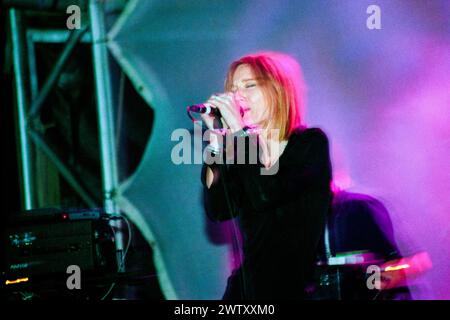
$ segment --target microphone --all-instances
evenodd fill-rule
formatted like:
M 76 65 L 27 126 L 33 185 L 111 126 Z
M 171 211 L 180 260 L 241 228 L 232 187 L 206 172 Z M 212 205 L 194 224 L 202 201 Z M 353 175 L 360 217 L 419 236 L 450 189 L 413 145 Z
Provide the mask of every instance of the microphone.
M 208 104 L 201 103 L 203 104 L 199 104 L 188 106 L 187 109 L 188 112 L 193 112 L 198 113 L 207 114 L 220 117 L 221 115 L 219 109 L 215 108 L 213 108 Z

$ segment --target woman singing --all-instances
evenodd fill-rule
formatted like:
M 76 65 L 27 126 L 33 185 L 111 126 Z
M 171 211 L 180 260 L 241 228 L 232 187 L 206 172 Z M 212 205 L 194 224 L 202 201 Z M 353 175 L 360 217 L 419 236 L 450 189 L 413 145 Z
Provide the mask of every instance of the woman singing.
M 241 151 L 245 156 L 246 163 L 224 161 L 203 165 L 202 182 L 205 187 L 205 205 L 208 216 L 215 221 L 223 221 L 237 216 L 242 235 L 244 260 L 241 265 L 229 278 L 223 299 L 302 299 L 306 282 L 310 280 L 313 270 L 317 245 L 322 235 L 331 197 L 330 185 L 331 173 L 328 139 L 321 129 L 304 127 L 301 115 L 305 99 L 304 94 L 305 90 L 300 66 L 293 58 L 283 53 L 271 52 L 263 52 L 245 56 L 231 64 L 225 81 L 225 93 L 213 95 L 206 103 L 219 110 L 225 134 L 233 139 L 221 139 L 214 127 L 214 116 L 202 115 L 203 121 L 212 132 L 207 150 L 210 158 L 221 157 L 228 160 L 231 153 L 234 157 Z M 236 141 L 244 138 L 244 150 L 231 149 L 228 142 L 224 147 L 220 141 Z M 250 153 L 258 149 L 257 163 L 249 163 Z M 251 148 L 256 140 L 257 148 Z M 277 167 L 271 174 L 270 169 Z

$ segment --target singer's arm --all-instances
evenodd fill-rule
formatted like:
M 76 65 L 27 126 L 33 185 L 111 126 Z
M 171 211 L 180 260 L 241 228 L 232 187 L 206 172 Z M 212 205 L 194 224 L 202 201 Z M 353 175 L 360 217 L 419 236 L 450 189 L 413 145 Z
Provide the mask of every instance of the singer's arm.
M 237 212 L 236 204 L 233 197 L 230 194 L 227 200 L 225 193 L 224 185 L 223 181 L 224 177 L 220 176 L 220 172 L 226 176 L 227 174 L 227 168 L 225 164 L 215 164 L 211 165 L 203 164 L 201 178 L 204 188 L 204 199 L 206 212 L 209 218 L 214 221 L 224 221 L 236 216 Z M 228 191 L 228 193 L 231 193 L 233 189 L 237 187 L 234 181 L 227 179 L 226 183 Z M 230 201 L 229 205 L 226 201 Z
M 212 183 L 214 179 L 214 174 L 211 168 L 210 167 L 206 167 L 206 171 L 205 184 L 208 189 L 210 188 Z

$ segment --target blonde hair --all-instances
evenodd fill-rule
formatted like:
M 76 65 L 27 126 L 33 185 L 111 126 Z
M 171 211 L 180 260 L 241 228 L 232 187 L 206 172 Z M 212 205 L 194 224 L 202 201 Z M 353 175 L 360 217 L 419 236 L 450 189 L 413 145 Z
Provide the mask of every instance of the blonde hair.
M 283 53 L 266 51 L 244 56 L 237 60 L 231 63 L 225 81 L 225 91 L 231 91 L 234 74 L 239 65 L 249 65 L 256 78 L 260 79 L 265 97 L 269 107 L 267 120 L 260 124 L 263 129 L 279 129 L 279 140 L 287 140 L 296 128 L 302 125 L 306 89 L 301 68 L 299 64 L 295 59 L 288 55 Z

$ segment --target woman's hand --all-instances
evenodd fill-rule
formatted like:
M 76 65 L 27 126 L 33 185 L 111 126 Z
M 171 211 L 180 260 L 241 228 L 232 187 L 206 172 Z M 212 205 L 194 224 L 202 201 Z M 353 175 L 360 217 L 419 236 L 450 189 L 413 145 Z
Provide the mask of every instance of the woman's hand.
M 213 130 L 217 128 L 214 128 L 214 122 L 216 118 L 214 115 L 203 113 L 200 114 L 200 115 L 203 121 L 207 127 L 208 129 Z M 210 106 L 212 105 L 210 104 L 209 104 Z
M 214 95 L 206 102 L 214 108 L 218 108 L 225 123 L 224 127 L 228 127 L 232 133 L 234 133 L 240 130 L 245 126 L 241 113 L 241 108 L 234 97 L 233 93 L 222 93 L 224 94 Z M 211 120 L 208 116 L 203 117 L 203 114 L 202 117 L 205 121 L 207 126 L 210 128 Z M 214 117 L 210 117 L 214 119 Z

